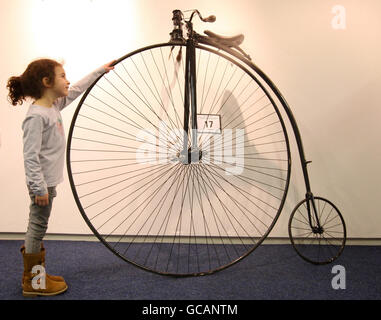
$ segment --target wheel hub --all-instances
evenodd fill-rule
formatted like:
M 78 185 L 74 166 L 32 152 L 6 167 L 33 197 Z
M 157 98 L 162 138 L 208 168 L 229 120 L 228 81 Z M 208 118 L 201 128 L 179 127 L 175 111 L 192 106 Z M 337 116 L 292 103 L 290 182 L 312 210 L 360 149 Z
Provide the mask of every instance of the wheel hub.
M 314 234 L 323 234 L 324 232 L 324 231 L 323 227 L 319 226 L 321 227 L 315 226 L 317 227 L 313 227 L 312 230 Z
M 188 165 L 192 163 L 198 163 L 202 158 L 202 150 L 198 148 L 191 148 L 190 146 L 186 152 L 182 151 L 182 152 L 177 153 L 177 157 L 181 163 Z

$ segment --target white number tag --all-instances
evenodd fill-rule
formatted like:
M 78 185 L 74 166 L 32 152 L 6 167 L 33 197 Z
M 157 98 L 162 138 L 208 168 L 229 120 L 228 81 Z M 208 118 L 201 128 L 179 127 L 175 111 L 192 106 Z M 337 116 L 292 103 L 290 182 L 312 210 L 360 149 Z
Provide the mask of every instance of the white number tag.
M 204 114 L 198 114 L 197 117 L 197 129 L 198 133 L 209 133 L 220 134 L 221 132 L 221 122 L 220 115 Z

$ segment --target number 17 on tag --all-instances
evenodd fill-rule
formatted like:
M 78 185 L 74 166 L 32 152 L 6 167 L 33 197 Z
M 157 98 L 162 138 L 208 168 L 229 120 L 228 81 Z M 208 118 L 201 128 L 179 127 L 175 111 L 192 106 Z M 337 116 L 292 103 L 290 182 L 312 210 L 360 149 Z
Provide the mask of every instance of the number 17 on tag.
M 198 114 L 197 117 L 197 129 L 198 133 L 221 134 L 221 120 L 220 115 L 204 114 Z

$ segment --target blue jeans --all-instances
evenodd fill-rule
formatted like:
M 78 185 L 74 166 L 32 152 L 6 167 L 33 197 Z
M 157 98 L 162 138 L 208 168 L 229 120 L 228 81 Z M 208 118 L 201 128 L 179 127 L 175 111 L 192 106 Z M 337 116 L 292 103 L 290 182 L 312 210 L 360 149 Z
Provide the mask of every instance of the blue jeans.
M 35 196 L 29 189 L 29 193 L 31 200 L 30 207 L 29 219 L 27 231 L 25 237 L 25 253 L 39 253 L 41 249 L 41 243 L 44 236 L 45 236 L 52 207 L 53 198 L 57 195 L 56 191 L 56 187 L 48 187 L 49 200 L 49 204 L 46 206 L 40 206 L 35 203 Z

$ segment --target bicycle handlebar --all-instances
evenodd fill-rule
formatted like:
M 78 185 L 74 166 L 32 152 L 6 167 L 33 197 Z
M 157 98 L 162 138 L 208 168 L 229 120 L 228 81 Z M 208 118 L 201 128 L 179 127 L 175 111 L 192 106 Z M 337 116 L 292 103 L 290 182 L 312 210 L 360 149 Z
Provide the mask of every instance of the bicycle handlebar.
M 195 14 L 197 14 L 202 22 L 209 22 L 211 23 L 216 21 L 216 16 L 212 15 L 209 16 L 205 18 L 203 18 L 200 12 L 196 9 L 194 10 L 189 10 L 183 11 L 186 12 L 192 11 L 190 18 L 186 21 L 183 13 L 181 10 L 174 10 L 173 13 L 175 19 L 183 20 L 190 23 L 192 20 Z
M 204 19 L 198 10 L 188 10 L 183 12 L 187 12 L 192 11 L 190 18 L 186 20 L 182 11 L 180 10 L 173 10 L 173 17 L 172 19 L 174 27 L 173 31 L 170 33 L 171 37 L 171 41 L 184 41 L 183 34 L 183 25 L 185 21 L 185 23 L 188 31 L 188 35 L 193 33 L 192 20 L 195 14 L 199 15 L 200 20 L 204 22 L 215 22 L 216 20 L 216 16 L 212 15 L 209 16 L 205 18 Z
M 212 23 L 216 21 L 216 16 L 212 15 L 209 16 L 205 18 L 204 19 L 198 10 L 193 10 L 193 11 L 189 20 L 189 22 L 191 22 L 195 13 L 199 16 L 200 20 L 204 22 L 208 22 Z

